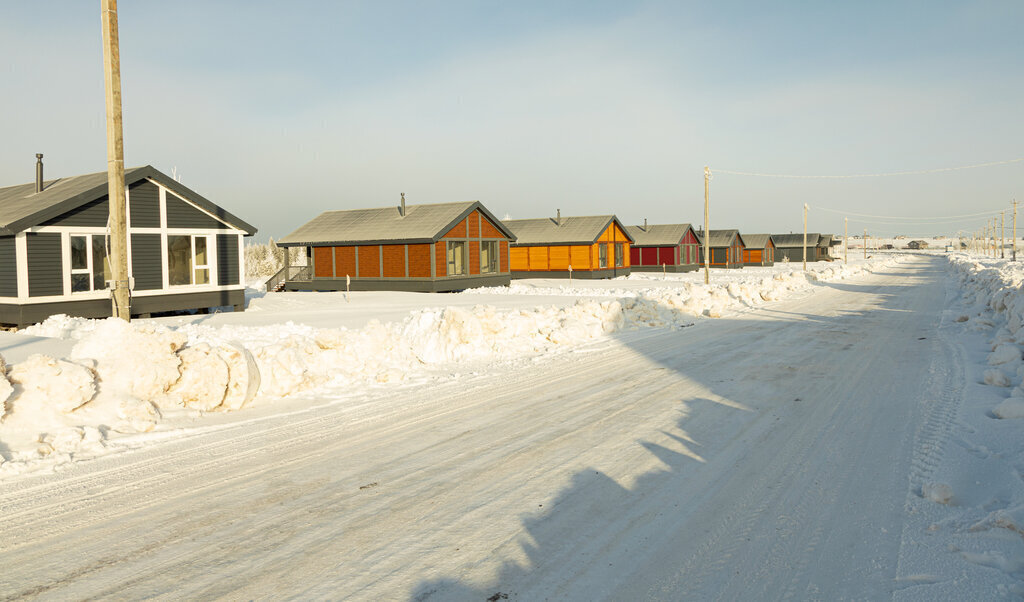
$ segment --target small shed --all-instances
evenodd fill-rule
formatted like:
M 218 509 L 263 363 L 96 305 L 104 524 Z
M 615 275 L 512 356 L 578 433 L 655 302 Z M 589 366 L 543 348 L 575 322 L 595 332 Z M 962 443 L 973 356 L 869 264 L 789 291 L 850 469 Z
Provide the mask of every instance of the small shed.
M 597 279 L 628 275 L 630 271 L 630 246 L 633 240 L 615 215 L 564 217 L 558 216 L 554 218 L 507 220 L 503 222 L 517 238 L 510 248 L 512 278 L 570 277 Z
M 744 239 L 736 229 L 726 229 L 724 230 L 709 230 L 708 246 L 711 254 L 709 266 L 715 268 L 739 269 L 744 266 L 744 250 L 746 246 Z M 703 232 L 697 231 L 700 255 L 699 260 L 701 266 L 704 262 L 704 243 Z
M 770 266 L 774 265 L 775 257 L 775 246 L 771 239 L 771 234 L 744 234 L 743 238 L 745 245 L 743 253 L 744 265 L 749 266 Z
M 776 248 L 775 261 L 803 262 L 805 257 L 804 233 L 774 234 L 770 236 Z M 817 233 L 807 233 L 806 238 L 806 261 L 814 262 L 819 260 L 818 243 L 821 236 Z
M 686 272 L 695 270 L 699 267 L 698 260 L 699 256 L 697 236 L 690 224 L 669 224 L 647 225 L 646 220 L 644 226 L 626 226 L 626 231 L 634 241 L 630 248 L 630 270 L 635 271 L 653 271 Z
M 106 252 L 109 248 L 107 171 L 43 181 L 41 161 L 37 162 L 37 182 L 0 188 L 0 323 L 24 327 L 58 313 L 91 318 L 112 316 L 112 305 L 109 281 L 112 277 Z M 244 253 L 242 239 L 255 233 L 255 228 L 150 165 L 125 170 L 129 243 L 127 247 L 132 316 L 144 316 L 159 312 L 231 306 L 238 312 L 244 309 Z
M 911 240 L 907 245 L 908 249 L 916 250 L 927 249 L 929 245 L 926 241 L 920 240 Z
M 478 201 L 405 205 L 404 198 L 400 206 L 324 212 L 277 242 L 281 247 L 306 247 L 309 266 L 298 270 L 286 269 L 284 291 L 344 291 L 348 285 L 350 290 L 390 290 L 432 292 L 454 291 L 483 286 L 506 286 L 510 283 L 509 260 L 509 243 L 516 237 Z

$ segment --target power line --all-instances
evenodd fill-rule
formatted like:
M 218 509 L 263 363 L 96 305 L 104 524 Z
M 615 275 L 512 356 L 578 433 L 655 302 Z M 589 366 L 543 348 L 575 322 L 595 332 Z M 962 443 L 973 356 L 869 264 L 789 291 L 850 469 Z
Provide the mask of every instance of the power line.
M 836 175 L 801 175 L 748 172 L 719 169 L 712 170 L 717 173 L 746 176 L 797 179 L 847 179 L 884 177 L 910 175 L 920 175 L 971 169 L 1023 162 L 1024 157 L 1014 159 L 952 167 L 906 171 L 864 174 Z
M 917 216 L 907 217 L 883 215 L 875 215 L 837 210 L 816 206 L 812 206 L 813 209 L 844 215 L 885 219 L 900 220 L 904 219 L 911 220 L 933 219 L 937 220 L 956 219 L 983 216 L 991 216 L 999 214 L 1001 210 L 993 210 L 986 212 L 959 215 L 926 217 L 927 216 Z

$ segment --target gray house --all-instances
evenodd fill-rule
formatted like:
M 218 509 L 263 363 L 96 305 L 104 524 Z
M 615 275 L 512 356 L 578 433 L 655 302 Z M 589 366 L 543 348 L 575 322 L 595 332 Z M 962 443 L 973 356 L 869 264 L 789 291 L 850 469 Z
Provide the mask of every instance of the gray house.
M 770 236 L 776 248 L 775 257 L 775 262 L 804 262 L 804 233 L 792 234 L 774 234 Z M 807 233 L 806 238 L 806 261 L 811 262 L 818 261 L 819 257 L 818 248 L 820 233 Z
M 36 183 L 0 188 L 0 323 L 22 327 L 60 313 L 84 317 L 104 317 L 113 315 L 108 282 L 111 278 L 108 260 L 108 185 L 106 172 L 43 181 L 40 163 Z M 244 310 L 244 266 L 242 237 L 254 235 L 256 229 L 153 167 L 145 166 L 125 170 L 129 233 L 128 257 L 131 282 L 131 315 L 144 316 L 158 312 L 226 306 Z

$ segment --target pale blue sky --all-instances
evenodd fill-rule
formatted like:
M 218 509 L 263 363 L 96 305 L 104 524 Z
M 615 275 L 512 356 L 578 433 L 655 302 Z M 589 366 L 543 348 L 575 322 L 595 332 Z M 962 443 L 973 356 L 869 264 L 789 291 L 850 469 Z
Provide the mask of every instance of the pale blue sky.
M 322 211 L 396 204 L 402 191 L 411 203 L 479 199 L 495 213 L 516 218 L 614 213 L 627 223 L 703 222 L 703 168 L 819 176 L 918 170 L 1024 158 L 1024 34 L 1024 2 L 496 2 L 168 2 L 123 0 L 119 3 L 126 163 L 179 171 L 183 183 L 259 227 L 258 239 L 282 236 Z M 8 3 L 0 8 L 2 68 L 0 186 L 30 182 L 34 176 L 34 152 L 45 152 L 47 178 L 105 170 L 106 164 L 99 0 Z M 1023 201 L 1024 161 L 1000 166 L 916 176 L 834 180 L 771 179 L 719 174 L 712 179 L 712 226 L 756 233 L 798 231 L 803 202 L 812 205 L 810 229 L 842 234 L 842 216 L 822 208 L 878 215 L 955 215 L 1002 209 L 1015 197 Z M 867 224 L 871 232 L 918 235 L 977 228 L 984 218 L 931 226 Z M 851 233 L 866 225 L 851 217 Z

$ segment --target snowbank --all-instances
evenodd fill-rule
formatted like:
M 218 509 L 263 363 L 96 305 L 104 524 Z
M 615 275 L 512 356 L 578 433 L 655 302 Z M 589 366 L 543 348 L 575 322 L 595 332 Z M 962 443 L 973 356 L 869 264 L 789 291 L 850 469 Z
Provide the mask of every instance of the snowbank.
M 0 396 L 9 395 L 9 414 L 0 424 L 0 440 L 8 450 L 0 471 L 16 472 L 51 461 L 58 447 L 61 461 L 74 461 L 76 452 L 90 457 L 111 444 L 108 434 L 153 431 L 165 414 L 238 410 L 252 403 L 266 403 L 326 386 L 354 388 L 422 380 L 427 374 L 452 370 L 456 363 L 510 360 L 565 350 L 624 329 L 676 328 L 688 325 L 698 316 L 716 317 L 813 288 L 814 283 L 851 277 L 895 260 L 888 258 L 867 266 L 822 265 L 807 274 L 786 269 L 728 278 L 708 286 L 694 279 L 665 282 L 628 282 L 641 288 L 578 285 L 558 288 L 554 294 L 579 298 L 569 306 L 507 310 L 488 305 L 414 310 L 402 321 L 384 323 L 374 320 L 360 328 L 316 328 L 290 323 L 255 327 L 188 324 L 173 328 L 147 321 L 93 320 L 58 315 L 21 332 L 28 335 L 60 338 L 76 341 L 68 358 L 35 356 L 10 368 L 12 386 L 0 377 Z M 553 294 L 541 288 L 515 284 L 507 288 L 487 290 L 513 295 Z

